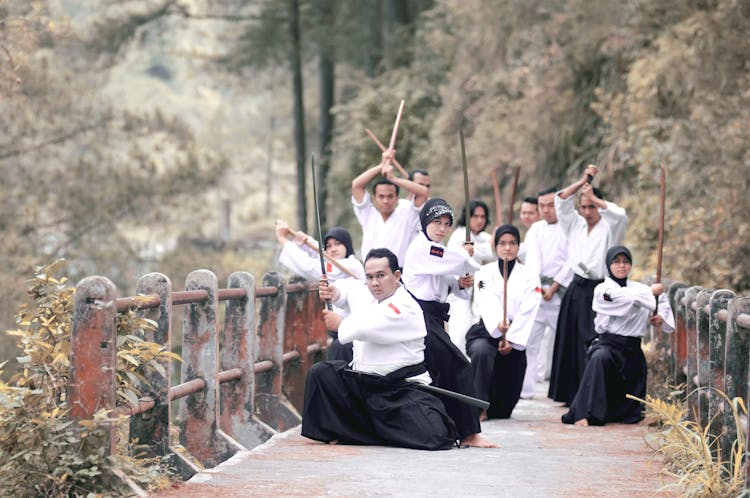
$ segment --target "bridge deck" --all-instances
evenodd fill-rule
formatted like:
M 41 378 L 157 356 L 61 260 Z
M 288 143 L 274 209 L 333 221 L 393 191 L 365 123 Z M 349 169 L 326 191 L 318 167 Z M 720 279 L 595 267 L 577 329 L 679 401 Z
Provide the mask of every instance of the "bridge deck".
M 582 496 L 623 497 L 679 496 L 676 491 L 658 492 L 665 484 L 658 474 L 661 465 L 646 444 L 645 438 L 649 430 L 644 424 L 634 425 L 615 424 L 602 427 L 578 427 L 561 424 L 560 418 L 565 409 L 545 397 L 547 384 L 539 384 L 537 397 L 532 400 L 520 400 L 511 420 L 491 420 L 483 424 L 483 435 L 500 446 L 496 449 L 472 448 L 433 452 L 381 447 L 326 445 L 300 437 L 299 427 L 277 435 L 260 447 L 239 453 L 216 468 L 199 473 L 189 481 L 155 496 L 172 497 L 321 496 L 407 496 L 578 497 Z

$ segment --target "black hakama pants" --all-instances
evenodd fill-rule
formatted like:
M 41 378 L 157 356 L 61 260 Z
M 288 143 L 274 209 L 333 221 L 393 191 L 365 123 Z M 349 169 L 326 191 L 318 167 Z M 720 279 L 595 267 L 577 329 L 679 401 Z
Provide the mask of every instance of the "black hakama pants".
M 457 348 L 444 328 L 444 323 L 447 319 L 449 304 L 430 301 L 422 301 L 417 299 L 424 313 L 427 330 L 427 335 L 425 339 L 425 365 L 433 380 L 432 385 L 469 396 L 475 397 L 471 365 L 464 354 Z M 458 433 L 459 439 L 482 432 L 479 420 L 480 409 L 450 397 L 438 395 L 443 403 L 448 414 L 454 420 Z
M 487 331 L 482 321 L 469 328 L 466 337 L 466 347 L 467 353 L 471 359 L 475 392 L 477 397 L 490 402 L 490 406 L 487 411 L 488 418 L 510 418 L 512 412 L 519 400 L 522 389 L 527 363 L 525 351 L 513 350 L 505 357 L 498 352 L 499 339 L 492 337 Z
M 576 393 L 586 365 L 586 352 L 589 346 L 596 336 L 594 325 L 594 313 L 592 308 L 594 287 L 603 281 L 586 279 L 576 275 L 564 295 L 562 301 L 557 323 L 552 366 L 549 384 L 548 397 L 552 399 L 569 405 Z
M 345 361 L 326 361 L 315 364 L 308 373 L 306 381 L 301 432 L 303 436 L 323 442 L 336 441 L 343 444 L 382 445 L 428 450 L 449 449 L 457 443 L 455 427 L 438 398 L 404 379 L 425 371 L 424 365 L 416 365 L 400 369 L 386 376 L 381 376 L 350 371 Z
M 339 360 L 351 363 L 353 359 L 353 343 L 342 344 L 338 338 L 338 333 L 329 331 L 328 333 L 332 340 L 332 341 L 328 347 L 327 354 L 327 360 L 339 361 Z
M 572 402 L 569 411 L 562 416 L 563 423 L 572 424 L 579 420 L 586 418 L 590 425 L 603 425 L 608 422 L 637 423 L 643 419 L 643 405 L 639 402 L 625 397 L 627 393 L 645 400 L 647 376 L 647 364 L 640 345 L 640 337 L 629 337 L 606 333 L 601 335 L 593 343 L 588 352 L 588 362 L 579 389 Z

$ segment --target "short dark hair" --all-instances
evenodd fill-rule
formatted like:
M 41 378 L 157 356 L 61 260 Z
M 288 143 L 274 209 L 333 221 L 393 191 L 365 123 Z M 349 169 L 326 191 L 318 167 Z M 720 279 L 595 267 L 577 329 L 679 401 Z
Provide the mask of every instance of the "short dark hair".
M 553 193 L 557 193 L 559 189 L 558 187 L 550 187 L 539 191 L 537 194 L 537 198 L 538 197 L 546 195 Z
M 469 215 L 473 216 L 475 211 L 478 206 L 484 209 L 486 219 L 484 226 L 480 229 L 483 230 L 486 228 L 490 221 L 490 216 L 489 209 L 486 203 L 480 200 L 474 199 L 469 202 Z M 465 209 L 462 209 L 460 215 L 457 225 L 467 227 L 468 222 L 466 219 Z
M 365 259 L 365 263 L 370 259 L 388 258 L 389 266 L 392 272 L 396 273 L 395 272 L 400 269 L 397 257 L 393 252 L 386 248 L 374 248 L 369 251 Z
M 524 202 L 536 205 L 538 204 L 538 201 L 536 197 L 534 197 L 528 196 L 530 197 L 525 197 L 522 202 Z
M 416 174 L 421 174 L 425 176 L 429 176 L 429 174 L 427 170 L 423 169 L 414 169 L 409 172 L 408 177 L 409 180 L 413 181 Z
M 394 186 L 396 191 L 396 195 L 398 196 L 400 190 L 398 185 L 397 185 L 390 181 L 385 178 L 380 178 L 373 184 L 372 191 L 373 195 L 374 195 L 376 191 L 376 187 L 380 185 L 390 185 Z

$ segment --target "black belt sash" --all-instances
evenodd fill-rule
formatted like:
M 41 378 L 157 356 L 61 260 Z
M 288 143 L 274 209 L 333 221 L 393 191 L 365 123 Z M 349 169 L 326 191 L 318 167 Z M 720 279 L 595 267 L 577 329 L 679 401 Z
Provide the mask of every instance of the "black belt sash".
M 432 315 L 445 321 L 449 321 L 449 316 L 450 304 L 446 303 L 442 303 L 437 301 L 424 301 L 415 297 L 413 298 L 417 301 L 424 313 Z
M 386 375 L 357 371 L 349 369 L 344 370 L 346 373 L 360 376 L 386 383 L 393 383 L 425 373 L 427 370 L 424 362 L 405 366 L 391 372 Z

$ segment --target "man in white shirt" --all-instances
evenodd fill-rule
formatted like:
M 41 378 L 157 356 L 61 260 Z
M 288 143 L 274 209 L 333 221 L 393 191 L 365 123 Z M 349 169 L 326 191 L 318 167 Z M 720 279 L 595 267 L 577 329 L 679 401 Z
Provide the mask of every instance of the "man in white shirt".
M 303 436 L 328 443 L 383 445 L 432 450 L 452 448 L 458 439 L 455 427 L 439 398 L 418 388 L 415 383 L 429 384 L 431 380 L 424 363 L 426 327 L 421 307 L 400 284 L 400 272 L 395 254 L 383 247 L 369 252 L 364 265 L 366 283 L 350 279 L 319 287 L 321 297 L 350 310 L 351 314 L 345 317 L 331 311 L 323 310 L 327 329 L 337 330 L 342 343 L 353 342 L 353 359 L 350 370 L 346 361 L 329 361 L 316 363 L 307 376 L 301 431 Z
M 602 282 L 607 273 L 606 254 L 609 248 L 620 243 L 624 236 L 627 224 L 627 217 L 624 209 L 611 202 L 604 201 L 588 181 L 597 174 L 597 167 L 589 164 L 581 178 L 557 194 L 555 198 L 555 208 L 559 222 L 568 238 L 567 265 L 575 274 L 562 300 L 559 314 L 548 396 L 556 401 L 569 405 L 575 395 L 584 370 L 586 349 L 596 336 L 594 329 L 592 305 L 594 287 Z M 577 213 L 574 206 L 574 195 L 581 191 Z
M 352 202 L 355 215 L 362 228 L 361 255 L 366 255 L 371 248 L 387 247 L 395 253 L 401 266 L 410 241 L 416 236 L 416 228 L 419 224 L 419 212 L 429 194 L 429 189 L 409 179 L 397 177 L 394 173 L 392 163 L 395 152 L 390 148 L 383 152 L 381 163 L 363 172 L 352 181 Z M 398 199 L 400 187 L 415 195 L 413 199 Z M 383 176 L 373 184 L 372 198 L 365 188 L 380 175 Z
M 543 291 L 542 298 L 527 345 L 527 367 L 521 397 L 527 399 L 534 397 L 536 382 L 544 379 L 551 364 L 555 334 L 561 299 L 561 294 L 572 278 L 572 272 L 566 267 L 567 251 L 567 238 L 557 218 L 554 199 L 558 189 L 554 187 L 540 191 L 538 195 L 538 206 L 542 219 L 531 225 L 525 237 L 527 252 L 525 264 L 529 271 L 540 277 Z

